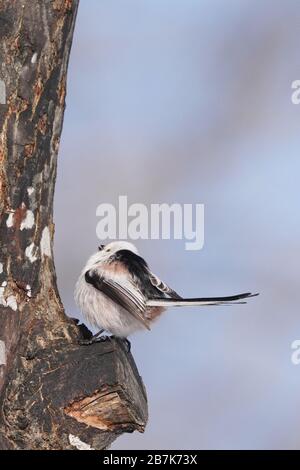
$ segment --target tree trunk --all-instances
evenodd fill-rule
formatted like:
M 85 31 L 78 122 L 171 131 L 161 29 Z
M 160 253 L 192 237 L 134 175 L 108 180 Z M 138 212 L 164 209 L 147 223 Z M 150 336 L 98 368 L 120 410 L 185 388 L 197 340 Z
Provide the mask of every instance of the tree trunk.
M 123 431 L 143 430 L 147 420 L 147 404 L 145 391 L 132 357 L 121 343 L 114 340 L 89 346 L 79 346 L 78 339 L 88 332 L 66 316 L 57 289 L 52 247 L 54 231 L 53 216 L 53 198 L 57 164 L 57 156 L 62 126 L 65 103 L 67 68 L 78 4 L 78 0 L 0 0 L 0 449 L 48 449 L 105 448 Z

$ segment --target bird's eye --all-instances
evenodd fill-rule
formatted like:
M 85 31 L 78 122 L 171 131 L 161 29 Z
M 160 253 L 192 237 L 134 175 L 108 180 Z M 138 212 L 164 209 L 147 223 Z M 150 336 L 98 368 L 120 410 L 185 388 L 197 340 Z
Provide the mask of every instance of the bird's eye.
M 102 251 L 105 246 L 104 243 L 103 245 L 99 245 L 98 248 L 99 251 Z

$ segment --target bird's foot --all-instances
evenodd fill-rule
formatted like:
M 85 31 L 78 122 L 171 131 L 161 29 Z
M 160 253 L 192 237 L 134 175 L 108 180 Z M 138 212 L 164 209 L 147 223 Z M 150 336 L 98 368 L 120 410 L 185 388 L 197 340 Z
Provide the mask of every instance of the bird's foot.
M 96 343 L 104 342 L 111 339 L 111 336 L 105 335 L 100 336 L 92 337 L 88 339 L 83 339 L 79 340 L 79 344 L 82 345 L 87 346 Z
M 106 342 L 104 341 L 115 339 L 120 342 L 124 344 L 125 344 L 128 353 L 132 352 L 131 351 L 131 345 L 130 341 L 126 338 L 120 338 L 115 336 L 103 335 L 101 336 L 95 335 L 87 339 L 81 339 L 79 340 L 79 344 L 85 346 L 91 345 L 95 343 Z

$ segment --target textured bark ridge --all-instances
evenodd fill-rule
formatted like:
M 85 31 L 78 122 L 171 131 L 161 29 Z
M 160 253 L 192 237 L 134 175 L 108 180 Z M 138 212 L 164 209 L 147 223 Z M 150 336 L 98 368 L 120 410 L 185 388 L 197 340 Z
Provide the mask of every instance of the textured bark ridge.
M 145 391 L 132 357 L 121 343 L 115 340 L 86 347 L 78 345 L 78 339 L 85 331 L 66 316 L 57 290 L 52 248 L 54 230 L 53 219 L 53 199 L 57 162 L 57 156 L 62 126 L 65 103 L 67 68 L 78 4 L 78 0 L 0 0 L 0 448 L 57 449 L 91 448 L 102 449 L 111 443 L 122 431 L 144 430 L 147 419 L 147 403 Z

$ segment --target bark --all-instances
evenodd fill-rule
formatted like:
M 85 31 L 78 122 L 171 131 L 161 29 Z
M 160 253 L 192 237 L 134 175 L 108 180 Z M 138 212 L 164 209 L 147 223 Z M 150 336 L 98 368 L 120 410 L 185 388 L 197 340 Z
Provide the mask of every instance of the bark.
M 114 341 L 79 347 L 78 338 L 90 334 L 86 329 L 78 327 L 77 323 L 66 316 L 57 289 L 52 247 L 54 234 L 53 213 L 53 200 L 57 163 L 57 156 L 62 126 L 65 103 L 67 68 L 78 4 L 78 0 L 0 0 L 0 449 L 73 449 L 77 447 L 101 449 L 110 444 L 122 431 L 144 430 L 147 419 L 147 403 L 145 391 L 132 357 L 121 343 Z

